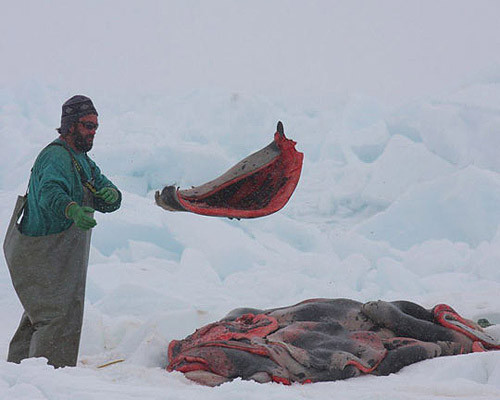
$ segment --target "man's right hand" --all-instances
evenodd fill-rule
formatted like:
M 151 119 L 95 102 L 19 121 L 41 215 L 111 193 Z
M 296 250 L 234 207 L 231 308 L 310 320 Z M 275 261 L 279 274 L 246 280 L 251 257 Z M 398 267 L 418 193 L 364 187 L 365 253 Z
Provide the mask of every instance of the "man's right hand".
M 66 213 L 69 219 L 74 220 L 76 226 L 84 230 L 92 229 L 97 223 L 95 219 L 87 213 L 93 213 L 94 209 L 90 207 L 84 206 L 82 207 L 75 203 L 72 203 L 67 209 Z

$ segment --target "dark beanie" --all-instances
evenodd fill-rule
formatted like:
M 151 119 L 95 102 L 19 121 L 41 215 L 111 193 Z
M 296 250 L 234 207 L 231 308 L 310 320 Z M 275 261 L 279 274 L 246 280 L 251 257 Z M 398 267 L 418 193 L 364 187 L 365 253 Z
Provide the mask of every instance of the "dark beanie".
M 62 105 L 61 124 L 60 128 L 57 129 L 60 134 L 64 135 L 68 133 L 71 126 L 76 122 L 82 117 L 86 115 L 93 114 L 98 115 L 98 114 L 90 98 L 82 95 L 75 95 L 69 99 Z

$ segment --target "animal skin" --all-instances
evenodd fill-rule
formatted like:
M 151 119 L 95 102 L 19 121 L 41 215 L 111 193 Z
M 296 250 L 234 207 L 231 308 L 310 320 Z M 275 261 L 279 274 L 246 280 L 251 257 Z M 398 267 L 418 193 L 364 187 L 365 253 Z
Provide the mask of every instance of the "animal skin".
M 203 385 L 216 386 L 238 377 L 263 383 L 272 381 L 287 384 L 294 382 L 306 383 L 344 379 L 366 374 L 387 375 L 398 371 L 406 365 L 435 357 L 498 349 L 500 345 L 477 325 L 461 317 L 448 305 L 438 305 L 429 310 L 409 301 L 372 301 L 364 304 L 350 299 L 312 299 L 287 307 L 264 310 L 245 308 L 234 309 L 221 320 L 205 326 L 183 340 L 171 342 L 169 346 L 169 364 L 166 370 L 183 372 L 186 377 Z

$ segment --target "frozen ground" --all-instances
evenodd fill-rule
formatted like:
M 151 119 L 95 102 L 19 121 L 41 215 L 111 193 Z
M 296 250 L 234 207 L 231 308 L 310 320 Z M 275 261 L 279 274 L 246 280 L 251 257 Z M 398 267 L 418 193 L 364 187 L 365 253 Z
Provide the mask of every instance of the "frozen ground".
M 365 377 L 344 382 L 286 387 L 236 381 L 215 389 L 201 388 L 185 380 L 182 374 L 165 372 L 167 342 L 185 336 L 204 324 L 218 319 L 234 307 L 245 306 L 268 308 L 290 304 L 312 297 L 347 297 L 362 301 L 408 299 L 429 307 L 444 301 L 465 316 L 500 324 L 500 232 L 500 162 L 492 150 L 500 146 L 500 84 L 492 83 L 484 87 L 492 97 L 487 107 L 481 104 L 480 87 L 472 86 L 439 101 L 422 103 L 386 114 L 372 100 L 356 96 L 337 99 L 331 107 L 317 106 L 305 111 L 287 100 L 221 92 L 196 91 L 179 98 L 146 96 L 135 108 L 118 107 L 96 100 L 102 126 L 91 154 L 124 192 L 123 207 L 115 214 L 98 216 L 98 225 L 94 232 L 80 360 L 77 369 L 52 370 L 43 359 L 25 361 L 19 366 L 0 361 L 0 386 L 7 398 L 64 399 L 70 394 L 74 399 L 193 398 L 201 396 L 208 398 L 285 398 L 291 395 L 319 399 L 328 392 L 351 398 L 440 398 L 444 397 L 493 398 L 500 396 L 500 353 L 476 354 L 431 360 L 414 365 L 386 378 Z M 270 143 L 278 117 L 305 156 L 303 174 L 296 192 L 282 212 L 261 219 L 237 221 L 166 212 L 153 204 L 153 191 L 170 182 L 185 187 L 213 178 L 246 155 Z M 2 132 L 12 137 L 2 148 L 0 176 L 1 231 L 5 230 L 16 195 L 24 190 L 29 169 L 39 149 L 55 136 L 45 113 L 51 104 L 57 110 L 57 96 L 35 87 L 28 102 L 2 90 Z M 2 258 L 0 273 L 1 321 L 0 348 L 5 360 L 8 343 L 22 312 Z M 118 359 L 126 361 L 99 370 L 97 366 Z M 491 334 L 500 338 L 499 326 L 488 328 Z M 456 100 L 467 93 L 467 103 Z
M 412 6 L 411 14 L 391 17 L 399 2 L 386 1 L 356 14 L 345 1 L 334 24 L 328 26 L 323 1 L 305 10 L 295 1 L 282 15 L 282 30 L 267 30 L 275 20 L 273 12 L 261 17 L 258 10 L 284 11 L 281 2 L 260 2 L 238 21 L 235 3 L 216 1 L 226 7 L 214 22 L 207 17 L 213 10 L 195 1 L 175 2 L 173 15 L 161 1 L 141 9 L 126 3 L 117 20 L 93 12 L 101 7 L 94 2 L 82 11 L 88 24 L 79 30 L 62 17 L 76 5 L 46 11 L 34 2 L 29 10 L 4 5 L 6 19 L 0 27 L 4 58 L 0 67 L 0 237 L 2 241 L 17 194 L 24 194 L 31 166 L 40 149 L 56 137 L 61 102 L 76 93 L 91 95 L 100 114 L 100 126 L 91 155 L 125 195 L 121 209 L 112 215 L 98 215 L 93 235 L 79 367 L 54 370 L 42 359 L 30 359 L 18 365 L 5 362 L 8 344 L 22 313 L 2 256 L 0 266 L 0 399 L 16 400 L 247 399 L 333 398 L 364 399 L 500 399 L 500 352 L 444 357 L 415 364 L 387 377 L 366 376 L 345 381 L 293 386 L 236 381 L 214 388 L 201 387 L 185 379 L 182 374 L 165 372 L 167 345 L 237 307 L 275 308 L 313 297 L 346 297 L 361 301 L 406 299 L 428 307 L 445 302 L 470 319 L 488 318 L 494 325 L 487 331 L 500 340 L 500 75 L 497 68 L 458 83 L 458 79 L 498 60 L 497 25 L 489 23 L 498 13 L 493 3 L 479 2 L 471 12 L 444 1 L 431 10 Z M 239 221 L 165 212 L 154 204 L 154 191 L 169 183 L 188 188 L 214 178 L 244 157 L 270 143 L 278 120 L 282 120 L 287 134 L 305 155 L 303 173 L 296 191 L 284 209 L 266 218 Z M 190 87 L 158 88 L 157 81 L 196 77 Z M 269 74 L 265 65 L 277 45 L 282 63 L 270 60 L 272 70 L 283 69 L 280 77 Z M 351 40 L 327 58 L 331 38 Z M 80 52 L 65 59 L 67 41 L 76 40 Z M 434 34 L 425 36 L 411 15 L 429 19 L 423 24 Z M 162 53 L 162 38 L 168 36 L 175 51 Z M 293 82 L 297 84 L 295 94 L 274 90 Z M 193 44 L 206 30 L 210 35 L 190 49 L 172 43 Z M 16 32 L 13 23 L 22 10 L 24 27 Z M 316 64 L 300 64 L 302 51 L 309 59 L 317 55 Z M 244 86 L 232 67 L 244 66 Z M 302 15 L 312 20 L 309 31 L 300 24 Z M 28 63 L 27 54 L 38 56 L 38 68 Z M 140 26 L 138 36 L 128 37 L 128 28 Z M 97 367 L 118 358 L 126 361 L 103 368 Z M 256 50 L 255 41 L 265 45 L 264 54 Z M 293 38 L 297 27 L 308 35 Z M 221 28 L 227 21 L 233 36 Z M 407 49 L 408 34 L 415 40 Z M 214 42 L 223 44 L 212 53 Z M 422 62 L 411 63 L 413 55 Z

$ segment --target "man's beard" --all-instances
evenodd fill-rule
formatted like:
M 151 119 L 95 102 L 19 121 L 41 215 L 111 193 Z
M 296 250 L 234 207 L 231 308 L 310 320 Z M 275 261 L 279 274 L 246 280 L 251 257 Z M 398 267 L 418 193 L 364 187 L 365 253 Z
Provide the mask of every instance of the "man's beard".
M 84 137 L 81 132 L 79 128 L 77 127 L 74 132 L 74 143 L 75 147 L 78 151 L 86 153 L 86 152 L 90 151 L 93 146 L 93 137 L 91 136 Z

